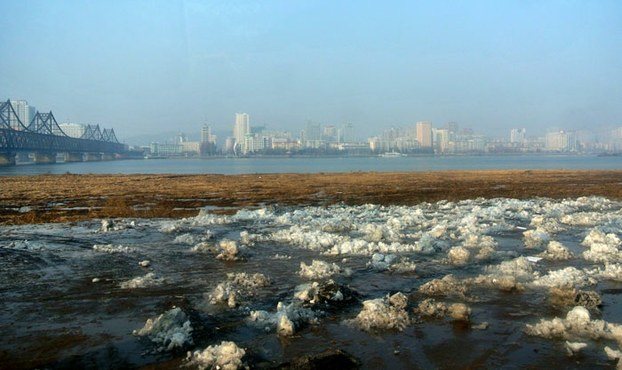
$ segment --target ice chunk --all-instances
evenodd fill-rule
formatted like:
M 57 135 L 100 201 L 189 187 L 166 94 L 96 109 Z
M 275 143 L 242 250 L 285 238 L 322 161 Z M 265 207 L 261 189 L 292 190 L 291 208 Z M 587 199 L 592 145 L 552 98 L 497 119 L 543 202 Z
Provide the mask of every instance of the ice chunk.
M 148 260 L 143 260 L 138 263 L 140 267 L 145 267 L 145 268 L 150 266 L 151 262 Z
M 120 287 L 123 289 L 127 289 L 144 288 L 161 285 L 165 280 L 157 277 L 155 273 L 150 272 L 145 275 L 137 277 L 130 280 L 126 281 L 120 283 Z
M 220 253 L 215 258 L 228 261 L 236 261 L 240 259 L 240 250 L 236 242 L 232 240 L 224 239 L 219 242 L 218 246 L 220 249 Z
M 118 245 L 109 244 L 105 245 L 97 245 L 97 244 L 92 247 L 93 251 L 112 254 L 117 253 L 131 253 L 136 252 L 134 248 L 128 246 Z
M 613 361 L 618 360 L 620 360 L 622 357 L 622 352 L 618 350 L 615 350 L 607 346 L 604 349 L 605 352 L 609 360 Z
M 552 260 L 561 261 L 570 259 L 574 256 L 568 249 L 559 242 L 555 241 L 550 241 L 547 246 L 546 251 L 542 252 L 538 256 L 548 260 Z
M 442 302 L 438 302 L 432 298 L 427 298 L 419 303 L 418 307 L 413 311 L 423 317 L 440 318 L 445 317 L 448 311 L 447 305 Z
M 449 250 L 448 255 L 449 262 L 454 265 L 462 266 L 467 264 L 470 256 L 470 252 L 464 247 L 458 246 L 459 247 L 454 247 Z
M 231 309 L 237 306 L 239 299 L 244 300 L 255 295 L 257 289 L 270 285 L 270 280 L 264 275 L 260 273 L 251 274 L 243 273 L 227 273 L 227 281 L 218 284 L 208 296 L 209 301 L 211 304 L 226 303 Z
M 603 262 L 607 263 L 614 262 L 618 262 L 622 261 L 622 253 L 619 249 L 621 242 L 619 238 L 613 233 L 606 234 L 600 230 L 596 229 L 592 229 L 582 242 L 583 245 L 590 248 L 582 253 L 585 260 L 596 262 Z
M 533 286 L 538 287 L 581 287 L 593 285 L 597 283 L 596 280 L 583 270 L 580 270 L 574 267 L 570 266 L 562 269 L 551 271 L 546 275 L 536 278 L 532 283 Z
M 589 312 L 585 307 L 577 306 L 568 312 L 566 319 L 556 318 L 549 320 L 542 319 L 539 323 L 533 325 L 527 324 L 525 330 L 527 334 L 551 339 L 556 338 L 569 340 L 576 339 L 591 339 L 596 340 L 601 338 L 608 339 L 614 339 L 614 335 L 611 330 L 611 326 L 602 320 L 591 320 Z
M 461 321 L 468 322 L 471 314 L 471 310 L 468 306 L 463 303 L 453 303 L 448 308 L 448 312 L 451 318 L 456 321 Z
M 189 345 L 193 345 L 192 332 L 192 326 L 186 315 L 181 309 L 177 307 L 167 311 L 155 318 L 147 320 L 143 328 L 137 331 L 136 330 L 132 333 L 137 336 L 148 336 L 151 340 L 159 346 L 156 350 L 161 351 L 169 351 Z
M 423 294 L 434 296 L 447 296 L 456 295 L 462 297 L 466 296 L 467 288 L 465 283 L 457 279 L 452 275 L 450 274 L 445 276 L 441 279 L 435 279 L 431 280 L 424 284 L 419 287 L 419 292 Z
M 378 271 L 384 271 L 388 270 L 392 272 L 402 273 L 415 271 L 417 265 L 405 257 L 398 257 L 397 255 L 391 254 L 374 253 L 370 262 L 367 263 L 367 266 L 372 268 Z
M 222 341 L 220 345 L 211 345 L 201 351 L 188 352 L 187 360 L 189 366 L 197 366 L 200 370 L 210 369 L 229 370 L 246 369 L 248 367 L 242 360 L 246 353 L 245 350 L 237 346 L 236 343 L 229 341 Z
M 256 311 L 251 311 L 249 319 L 252 322 L 265 327 L 266 331 L 276 330 L 277 334 L 285 336 L 291 336 L 299 328 L 306 324 L 317 324 L 317 315 L 310 309 L 303 307 L 300 302 L 293 302 L 287 306 L 280 301 L 277 305 L 276 313 L 271 313 L 262 310 Z
M 545 231 L 540 229 L 535 229 L 533 230 L 528 230 L 523 232 L 525 247 L 529 249 L 536 248 L 541 246 L 548 242 L 551 236 Z
M 587 347 L 587 343 L 581 342 L 572 342 L 566 341 L 565 343 L 567 352 L 569 356 L 572 356 L 578 353 L 582 350 Z
M 191 249 L 192 252 L 201 253 L 214 253 L 218 251 L 217 247 L 205 241 L 202 241 L 193 246 Z
M 346 323 L 357 327 L 364 331 L 387 330 L 397 330 L 401 331 L 409 325 L 410 319 L 406 310 L 406 306 L 408 302 L 408 298 L 402 293 L 396 293 L 396 294 L 382 298 L 363 301 L 363 308 L 355 318 L 350 320 L 346 320 Z
M 595 308 L 602 304 L 601 298 L 597 292 L 591 291 L 580 291 L 572 287 L 551 287 L 550 292 L 550 299 L 552 304 L 559 306 L 580 306 L 591 309 Z
M 318 260 L 313 260 L 311 265 L 307 265 L 303 262 L 300 263 L 299 275 L 304 278 L 310 280 L 323 279 L 341 273 L 341 268 L 336 264 Z

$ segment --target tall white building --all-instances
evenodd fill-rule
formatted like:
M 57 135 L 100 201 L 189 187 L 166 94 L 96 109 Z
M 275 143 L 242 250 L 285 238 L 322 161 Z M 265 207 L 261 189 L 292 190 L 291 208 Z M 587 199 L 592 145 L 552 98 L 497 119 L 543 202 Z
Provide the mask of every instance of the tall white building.
M 71 123 L 63 123 L 59 124 L 59 126 L 64 133 L 68 136 L 76 138 L 81 138 L 84 133 L 86 128 L 85 125 L 81 124 Z
M 430 122 L 425 121 L 421 121 L 416 123 L 416 138 L 422 148 L 431 148 L 433 144 L 432 135 L 432 127 Z
M 577 151 L 577 141 L 575 132 L 561 131 L 555 132 L 547 133 L 545 139 L 545 149 L 555 151 L 560 151 L 564 152 L 569 151 Z
M 24 126 L 28 126 L 31 120 L 34 116 L 34 107 L 30 107 L 26 100 L 9 100 L 17 116 Z M 17 119 L 11 116 L 9 124 L 12 128 L 16 130 L 22 130 Z
M 233 136 L 237 144 L 242 145 L 244 144 L 246 135 L 250 133 L 250 119 L 248 113 L 235 113 L 235 121 L 233 131 Z
M 215 143 L 216 139 L 214 135 L 212 135 L 211 128 L 210 126 L 206 125 L 204 125 L 201 130 L 201 138 L 200 142 L 203 143 Z
M 515 128 L 511 130 L 510 135 L 510 142 L 513 143 L 522 143 L 525 141 L 526 129 L 524 128 L 519 129 Z

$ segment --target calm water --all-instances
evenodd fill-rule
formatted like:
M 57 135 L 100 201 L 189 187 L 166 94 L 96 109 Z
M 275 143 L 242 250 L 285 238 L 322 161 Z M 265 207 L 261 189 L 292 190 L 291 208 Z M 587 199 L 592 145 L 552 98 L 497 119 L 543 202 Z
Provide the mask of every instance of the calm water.
M 371 157 L 317 158 L 228 158 L 206 159 L 160 159 L 111 161 L 103 162 L 61 163 L 49 165 L 35 165 L 31 164 L 0 168 L 0 175 L 25 175 L 75 173 L 111 174 L 152 173 L 203 174 L 211 173 L 218 174 L 277 173 L 304 173 L 370 171 L 384 172 L 401 171 L 434 171 L 468 169 L 474 170 L 482 169 L 622 169 L 622 157 L 612 157 L 553 155 L 530 155 L 528 156 L 471 156 L 449 157 L 412 157 L 390 158 Z

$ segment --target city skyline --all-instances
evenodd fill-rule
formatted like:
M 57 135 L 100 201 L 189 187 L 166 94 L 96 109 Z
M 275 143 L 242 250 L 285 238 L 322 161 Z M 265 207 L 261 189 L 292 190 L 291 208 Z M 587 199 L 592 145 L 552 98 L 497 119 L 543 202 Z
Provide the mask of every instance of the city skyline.
M 502 136 L 513 127 L 525 127 L 531 132 L 552 128 L 575 130 L 616 127 L 622 124 L 622 71 L 622 3 L 614 1 L 590 2 L 549 1 L 545 2 L 494 1 L 394 3 L 390 6 L 372 2 L 231 2 L 161 1 L 66 3 L 35 1 L 4 4 L 9 18 L 3 23 L 0 42 L 9 52 L 0 65 L 0 95 L 32 101 L 45 111 L 53 110 L 63 122 L 98 122 L 115 128 L 121 139 L 147 132 L 165 131 L 173 127 L 188 131 L 197 124 L 207 122 L 216 130 L 228 129 L 232 112 L 249 111 L 258 123 L 295 131 L 303 129 L 308 121 L 333 125 L 353 123 L 365 138 L 380 129 L 426 121 L 439 125 L 453 121 L 493 136 Z

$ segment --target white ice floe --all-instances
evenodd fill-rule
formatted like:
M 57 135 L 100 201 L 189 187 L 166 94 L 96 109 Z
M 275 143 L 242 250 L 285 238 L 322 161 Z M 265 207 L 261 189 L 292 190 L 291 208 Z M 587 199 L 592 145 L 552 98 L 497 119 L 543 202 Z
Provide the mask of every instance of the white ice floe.
M 595 340 L 602 339 L 620 340 L 621 328 L 619 325 L 608 323 L 603 320 L 592 320 L 589 311 L 585 308 L 581 306 L 577 306 L 568 312 L 565 319 L 557 318 L 550 320 L 541 319 L 539 323 L 535 324 L 527 324 L 525 331 L 528 335 L 537 336 L 550 339 L 580 340 L 589 339 Z
M 303 279 L 311 280 L 324 279 L 341 273 L 342 269 L 336 264 L 318 260 L 313 260 L 309 266 L 303 262 L 300 263 L 300 269 L 298 273 Z
M 145 268 L 150 266 L 151 264 L 152 263 L 148 260 L 143 260 L 139 262 L 138 265 L 142 267 L 146 267 Z
M 573 258 L 573 255 L 564 245 L 557 241 L 550 241 L 547 246 L 546 250 L 538 255 L 538 256 L 543 258 L 547 260 L 564 261 Z
M 364 331 L 391 330 L 396 330 L 403 331 L 410 323 L 410 318 L 406 309 L 408 302 L 408 298 L 402 293 L 396 293 L 396 294 L 382 298 L 363 301 L 363 308 L 356 317 L 350 320 L 346 320 L 346 324 L 352 325 Z
M 277 334 L 284 336 L 291 336 L 305 324 L 318 324 L 318 314 L 308 308 L 303 307 L 301 301 L 296 301 L 286 305 L 280 301 L 277 305 L 276 313 L 271 313 L 267 311 L 261 310 L 251 312 L 249 319 L 252 323 L 263 327 L 267 331 L 271 331 L 276 330 Z
M 433 296 L 453 296 L 464 297 L 467 292 L 467 287 L 464 281 L 458 279 L 450 273 L 442 278 L 438 279 L 432 279 L 419 287 L 418 291 L 423 294 Z
M 420 302 L 414 312 L 423 317 L 436 318 L 444 318 L 448 312 L 448 308 L 446 304 L 442 302 L 439 302 L 432 298 L 427 298 Z
M 540 247 L 546 244 L 550 239 L 549 233 L 541 229 L 534 229 L 523 232 L 523 237 L 525 245 L 525 248 L 531 249 Z
M 546 275 L 540 276 L 534 279 L 531 284 L 536 287 L 546 287 L 550 288 L 555 287 L 582 287 L 594 285 L 598 282 L 585 271 L 578 269 L 575 267 L 570 266 L 559 270 L 549 271 Z
M 406 257 L 400 257 L 394 254 L 390 254 L 374 253 L 372 256 L 371 261 L 367 263 L 367 266 L 377 271 L 388 271 L 397 273 L 401 273 L 414 272 L 416 269 L 416 264 Z
M 130 246 L 116 245 L 111 244 L 101 245 L 96 245 L 98 244 L 94 245 L 92 249 L 97 252 L 113 254 L 116 253 L 132 253 L 136 251 L 135 248 L 129 247 Z
M 240 253 L 241 249 L 234 240 L 222 239 L 218 245 L 220 253 L 215 258 L 228 261 L 235 261 L 241 259 Z
M 583 256 L 587 261 L 608 263 L 615 262 L 622 262 L 622 251 L 619 250 L 622 241 L 613 233 L 606 234 L 602 231 L 598 229 L 592 229 L 582 242 L 583 245 L 589 248 L 589 249 L 583 252 Z
M 468 249 L 461 246 L 457 246 L 450 249 L 447 254 L 449 263 L 458 266 L 463 266 L 467 264 L 471 255 Z
M 206 296 L 211 304 L 227 303 L 230 308 L 234 308 L 239 304 L 241 300 L 245 300 L 255 295 L 258 288 L 269 286 L 271 281 L 264 275 L 260 273 L 251 274 L 243 273 L 227 273 L 227 280 L 218 284 L 211 293 Z
M 157 274 L 150 272 L 145 275 L 133 278 L 133 279 L 126 281 L 120 283 L 120 287 L 123 289 L 127 289 L 146 288 L 160 285 L 165 281 L 155 275 Z
M 101 224 L 99 231 L 105 233 L 112 231 L 117 231 L 134 228 L 136 225 L 134 220 L 122 220 L 102 219 Z
M 572 356 L 579 353 L 580 352 L 585 348 L 589 345 L 588 344 L 584 342 L 572 342 L 566 341 L 565 344 L 567 352 L 569 356 Z
M 618 263 L 605 263 L 604 268 L 599 267 L 591 271 L 589 273 L 597 279 L 603 280 L 618 281 L 618 282 L 622 281 L 622 264 Z
M 137 336 L 146 336 L 159 347 L 156 349 L 161 352 L 164 351 L 170 351 L 176 349 L 180 349 L 188 345 L 193 345 L 192 332 L 192 326 L 186 315 L 181 309 L 177 307 L 167 311 L 155 318 L 147 320 L 144 326 L 139 330 L 134 330 L 133 334 Z
M 220 345 L 211 345 L 201 351 L 188 352 L 187 359 L 188 361 L 187 366 L 195 366 L 202 370 L 212 369 L 225 370 L 247 369 L 248 367 L 242 360 L 246 353 L 245 350 L 237 346 L 236 343 L 229 341 L 222 341 Z

